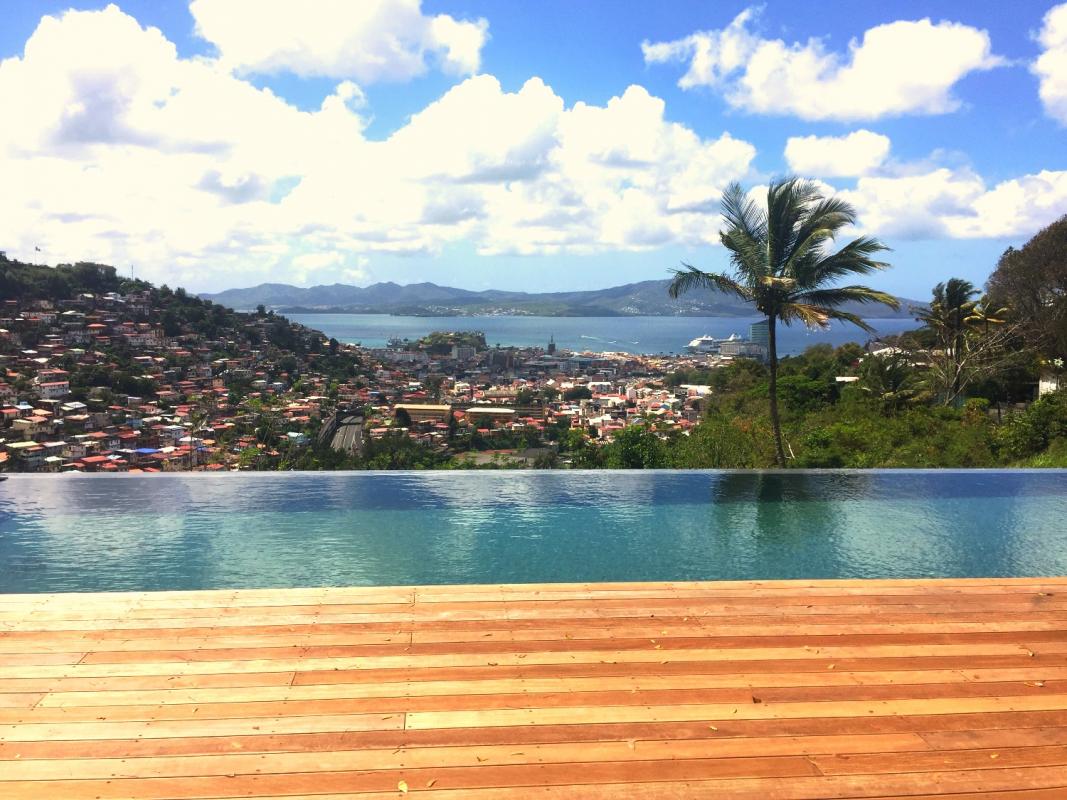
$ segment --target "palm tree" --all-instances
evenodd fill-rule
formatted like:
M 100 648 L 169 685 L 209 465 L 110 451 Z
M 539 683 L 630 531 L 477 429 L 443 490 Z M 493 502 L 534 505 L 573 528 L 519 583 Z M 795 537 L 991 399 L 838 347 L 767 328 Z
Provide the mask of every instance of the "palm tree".
M 812 182 L 789 177 L 772 183 L 768 188 L 766 210 L 748 198 L 740 184 L 731 184 L 724 193 L 720 207 L 728 227 L 720 232 L 720 240 L 729 252 L 734 274 L 705 272 L 683 262 L 684 270 L 676 270 L 668 291 L 672 298 L 699 287 L 733 294 L 754 305 L 768 320 L 770 383 L 770 412 L 778 466 L 785 466 L 777 397 L 777 376 L 776 323 L 789 325 L 796 321 L 811 327 L 827 328 L 832 320 L 848 322 L 870 332 L 874 330 L 857 315 L 838 308 L 846 302 L 881 303 L 897 309 L 899 302 L 891 295 L 858 285 L 835 286 L 845 276 L 871 273 L 890 266 L 872 257 L 888 248 L 876 239 L 863 235 L 833 253 L 827 248 L 841 229 L 855 222 L 856 213 L 850 204 L 835 197 L 824 197 Z
M 916 315 L 916 320 L 925 323 L 938 337 L 954 365 L 954 374 L 951 387 L 952 397 L 958 397 L 960 390 L 960 373 L 963 355 L 963 339 L 976 305 L 975 297 L 979 292 L 972 283 L 964 279 L 953 278 L 948 281 L 939 283 L 933 288 L 931 302 L 928 309 L 911 309 Z
M 918 399 L 914 368 L 906 355 L 898 352 L 883 356 L 870 356 L 864 360 L 860 388 L 878 400 L 887 414 Z
M 912 309 L 918 321 L 922 321 L 941 335 L 948 346 L 952 347 L 957 337 L 962 335 L 967 323 L 967 319 L 976 306 L 975 297 L 979 292 L 969 280 L 953 278 L 946 282 L 939 283 L 933 288 L 931 302 L 928 309 Z
M 191 450 L 190 455 L 192 468 L 198 467 L 198 458 L 200 441 L 197 437 L 197 433 L 203 431 L 210 417 L 206 405 L 199 404 L 190 411 L 188 416 L 189 424 L 189 430 L 188 437 Z
M 988 335 L 992 325 L 1000 325 L 1005 323 L 1010 312 L 1009 308 L 1000 306 L 991 300 L 990 295 L 983 295 L 973 306 L 970 314 L 963 321 L 969 326 L 980 329 L 983 334 Z

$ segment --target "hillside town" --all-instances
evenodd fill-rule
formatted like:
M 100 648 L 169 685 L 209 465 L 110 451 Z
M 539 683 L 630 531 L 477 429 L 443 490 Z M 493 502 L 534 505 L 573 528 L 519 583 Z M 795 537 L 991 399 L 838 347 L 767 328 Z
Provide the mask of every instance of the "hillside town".
M 0 304 L 0 471 L 129 473 L 405 466 L 466 467 L 571 466 L 568 452 L 604 445 L 629 426 L 641 425 L 665 435 L 689 430 L 698 420 L 707 385 L 680 384 L 670 376 L 730 362 L 730 355 L 700 352 L 683 357 L 561 351 L 549 340 L 543 348 L 488 347 L 479 333 L 439 334 L 374 349 L 343 344 L 261 308 L 242 315 L 174 289 L 118 279 L 109 266 L 77 264 L 80 284 L 116 287 L 105 291 L 75 291 L 71 297 L 17 296 Z M 418 456 L 399 461 L 389 455 L 399 451 Z

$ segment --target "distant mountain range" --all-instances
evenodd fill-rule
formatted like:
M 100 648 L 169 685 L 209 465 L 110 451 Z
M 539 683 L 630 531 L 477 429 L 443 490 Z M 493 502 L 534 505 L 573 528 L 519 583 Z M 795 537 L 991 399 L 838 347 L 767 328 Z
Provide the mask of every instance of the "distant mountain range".
M 260 305 L 285 313 L 383 313 L 397 315 L 440 316 L 517 315 L 570 316 L 703 316 L 732 317 L 753 316 L 753 307 L 731 296 L 708 292 L 693 292 L 674 301 L 667 294 L 669 279 L 644 281 L 598 290 L 538 293 L 514 292 L 496 290 L 474 291 L 443 286 L 428 282 L 405 285 L 387 282 L 361 287 L 343 284 L 323 285 L 302 288 L 286 284 L 266 283 L 254 287 L 201 294 L 202 298 L 239 310 L 250 310 Z M 901 298 L 901 310 L 897 312 L 880 305 L 847 305 L 843 309 L 874 318 L 909 318 L 908 306 L 918 302 Z

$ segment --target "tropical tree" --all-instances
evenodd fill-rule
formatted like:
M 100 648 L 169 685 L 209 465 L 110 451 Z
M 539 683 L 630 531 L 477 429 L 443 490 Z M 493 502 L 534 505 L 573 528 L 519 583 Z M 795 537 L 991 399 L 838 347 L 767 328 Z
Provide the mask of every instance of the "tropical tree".
M 956 375 L 960 374 L 964 353 L 965 337 L 969 323 L 977 304 L 975 297 L 980 293 L 971 282 L 963 279 L 953 278 L 948 281 L 939 283 L 932 289 L 932 298 L 928 308 L 911 308 L 916 320 L 924 323 L 936 336 L 941 346 L 954 365 Z M 958 397 L 961 389 L 958 377 L 953 379 L 951 387 L 951 397 Z
M 199 449 L 201 445 L 201 441 L 198 436 L 205 428 L 210 418 L 207 408 L 201 403 L 199 403 L 191 409 L 188 416 L 189 426 L 189 431 L 187 435 L 189 440 L 191 465 L 194 469 L 198 464 Z
M 1004 325 L 1007 321 L 1007 317 L 1010 312 L 1008 308 L 1000 305 L 992 300 L 988 294 L 981 297 L 974 305 L 970 314 L 964 319 L 967 325 L 979 330 L 985 334 L 990 334 L 993 325 Z
M 892 352 L 883 356 L 872 355 L 864 360 L 861 378 L 859 382 L 860 389 L 878 401 L 884 412 L 888 414 L 916 401 L 919 395 L 915 371 L 907 355 L 900 352 Z
M 768 321 L 770 411 L 777 464 L 784 467 L 785 459 L 778 406 L 776 325 L 797 322 L 816 328 L 827 328 L 833 320 L 851 323 L 870 333 L 873 329 L 857 315 L 839 308 L 847 302 L 880 303 L 897 309 L 898 301 L 890 295 L 861 285 L 838 286 L 838 282 L 847 276 L 869 274 L 889 266 L 874 257 L 889 248 L 873 237 L 860 236 L 834 252 L 829 249 L 837 234 L 857 219 L 853 206 L 836 197 L 824 197 L 814 183 L 796 178 L 786 178 L 772 183 L 767 190 L 766 209 L 749 199 L 742 187 L 735 183 L 727 188 L 720 203 L 727 228 L 720 231 L 720 240 L 729 252 L 733 274 L 706 272 L 683 262 L 684 270 L 676 270 L 668 290 L 672 298 L 697 288 L 731 293 L 752 304 Z
M 1038 350 L 1041 356 L 1049 360 L 1067 357 L 1067 214 L 1033 236 L 1021 249 L 1010 248 L 1002 255 L 987 285 L 989 293 L 998 302 L 1011 308 L 1027 343 Z
M 918 316 L 933 334 L 938 346 L 916 357 L 926 361 L 925 381 L 945 405 L 961 405 L 968 390 L 985 383 L 987 392 L 1002 376 L 1029 364 L 1033 354 L 1032 348 L 1027 346 L 1022 324 L 1010 310 L 984 297 L 977 301 L 971 298 L 977 293 L 969 282 L 952 279 L 958 283 L 953 290 L 941 284 L 936 287 L 930 309 Z

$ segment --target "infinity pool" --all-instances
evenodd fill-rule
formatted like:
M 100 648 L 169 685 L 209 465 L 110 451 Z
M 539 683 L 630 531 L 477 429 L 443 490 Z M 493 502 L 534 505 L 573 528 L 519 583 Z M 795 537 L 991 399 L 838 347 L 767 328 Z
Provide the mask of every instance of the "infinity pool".
M 629 472 L 287 473 L 132 476 L 14 476 L 0 484 L 0 592 L 34 592 L 420 584 L 739 579 L 1042 576 L 1067 574 L 1067 471 Z

